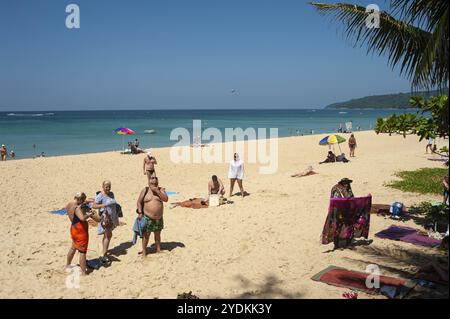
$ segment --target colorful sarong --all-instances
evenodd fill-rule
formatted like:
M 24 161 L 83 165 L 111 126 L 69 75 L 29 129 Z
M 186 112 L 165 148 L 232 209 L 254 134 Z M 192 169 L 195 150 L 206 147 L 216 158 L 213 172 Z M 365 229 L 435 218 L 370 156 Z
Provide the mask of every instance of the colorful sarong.
M 352 239 L 361 237 L 368 238 L 370 223 L 370 215 L 372 196 L 369 195 L 365 197 L 353 198 L 331 198 L 328 213 L 322 233 L 322 244 L 327 244 L 341 240 L 351 241 Z

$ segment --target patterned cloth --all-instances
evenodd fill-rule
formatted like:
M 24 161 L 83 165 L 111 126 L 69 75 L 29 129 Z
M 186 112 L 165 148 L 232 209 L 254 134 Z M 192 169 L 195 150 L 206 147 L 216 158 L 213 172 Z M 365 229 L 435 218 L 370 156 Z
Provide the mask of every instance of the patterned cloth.
M 152 219 L 146 215 L 145 214 L 145 218 L 147 222 L 143 229 L 143 231 L 144 233 L 159 232 L 163 230 L 164 226 L 164 222 L 162 216 L 161 219 L 157 220 Z
M 328 213 L 322 233 L 322 244 L 327 244 L 332 242 L 337 243 L 341 240 L 345 240 L 349 242 L 354 238 L 363 237 L 367 239 L 368 238 L 370 223 L 370 214 L 372 198 L 371 195 L 365 197 L 355 198 L 331 198 Z
M 348 187 L 348 188 L 343 185 L 339 184 L 337 184 L 332 188 L 331 193 L 331 198 L 347 198 L 354 197 L 351 187 Z

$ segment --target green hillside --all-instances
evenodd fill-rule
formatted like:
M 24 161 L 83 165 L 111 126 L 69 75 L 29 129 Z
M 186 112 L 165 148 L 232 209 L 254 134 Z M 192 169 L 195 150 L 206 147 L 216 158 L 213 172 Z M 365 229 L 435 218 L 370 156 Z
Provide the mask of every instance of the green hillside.
M 405 108 L 410 108 L 412 107 L 409 101 L 411 96 L 423 96 L 427 98 L 431 96 L 439 95 L 438 91 L 432 91 L 428 92 L 404 93 L 381 95 L 368 96 L 363 98 L 353 99 L 348 101 L 330 104 L 324 108 L 329 109 L 369 109 L 367 108 L 375 109 L 398 108 L 400 109 Z

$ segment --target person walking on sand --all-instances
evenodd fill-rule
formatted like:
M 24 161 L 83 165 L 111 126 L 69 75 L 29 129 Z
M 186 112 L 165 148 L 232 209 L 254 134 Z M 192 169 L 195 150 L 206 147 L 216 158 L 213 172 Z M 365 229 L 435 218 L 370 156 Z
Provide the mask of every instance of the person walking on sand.
M 92 209 L 85 203 L 80 205 L 76 206 L 71 223 L 71 228 L 70 232 L 72 241 L 72 245 L 67 256 L 67 260 L 66 269 L 70 267 L 71 263 L 76 251 L 80 252 L 79 253 L 79 263 L 81 271 L 81 275 L 86 275 L 86 255 L 88 247 L 89 238 L 89 234 L 88 229 L 89 228 L 88 221 L 90 218 L 96 221 L 100 221 L 100 217 L 90 210 Z
M 225 193 L 225 191 L 224 186 L 221 180 L 215 175 L 214 174 L 208 184 L 208 194 L 207 199 L 209 199 L 210 195 L 217 194 L 222 198 Z
M 7 155 L 7 149 L 5 145 L 3 143 L 2 146 L 0 148 L 0 161 L 6 161 Z
M 356 137 L 355 139 L 354 134 L 351 134 L 351 135 L 348 142 L 349 147 L 350 151 L 350 157 L 355 157 L 354 153 L 355 149 L 357 146 Z
M 245 196 L 245 192 L 243 186 L 242 181 L 244 177 L 244 164 L 242 160 L 240 160 L 238 153 L 234 153 L 234 157 L 229 166 L 229 171 L 228 176 L 230 180 L 230 191 L 229 196 L 232 197 L 233 195 L 233 190 L 235 182 L 237 181 L 240 189 L 241 196 L 243 197 Z
M 155 166 L 157 163 L 156 159 L 149 150 L 146 155 L 143 162 L 143 171 L 144 175 L 147 175 L 148 179 L 149 180 L 150 180 L 150 176 L 155 175 L 156 175 L 155 170 Z
M 161 232 L 164 228 L 163 213 L 164 208 L 163 203 L 168 201 L 168 197 L 165 191 L 165 188 L 159 187 L 158 179 L 155 175 L 151 175 L 149 179 L 149 186 L 144 188 L 139 195 L 137 202 L 137 213 L 139 219 L 145 218 L 146 224 L 143 229 L 142 246 L 142 255 L 144 259 L 147 254 L 147 247 L 151 233 L 154 232 L 155 247 L 158 254 L 161 250 Z
M 447 204 L 449 197 L 449 177 L 447 174 L 443 179 L 443 203 L 446 204 Z
M 428 140 L 426 147 L 426 154 L 428 154 L 428 149 L 430 149 L 431 154 L 433 150 L 432 146 L 433 148 L 433 139 L 431 136 Z
M 103 244 L 102 256 L 100 257 L 100 261 L 105 264 L 109 262 L 109 259 L 107 258 L 107 254 L 110 242 L 112 238 L 112 233 L 115 228 L 119 225 L 119 218 L 117 210 L 117 203 L 114 194 L 111 190 L 111 182 L 107 180 L 102 183 L 102 191 L 97 194 L 95 200 L 93 204 L 93 209 L 99 209 L 101 220 L 98 226 L 98 235 L 103 235 L 102 245 Z

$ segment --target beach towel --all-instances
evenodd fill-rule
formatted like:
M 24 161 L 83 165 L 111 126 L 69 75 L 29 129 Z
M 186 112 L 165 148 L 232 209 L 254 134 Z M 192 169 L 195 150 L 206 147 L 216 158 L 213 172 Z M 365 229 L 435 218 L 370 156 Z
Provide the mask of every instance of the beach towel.
M 136 218 L 133 227 L 133 241 L 132 239 L 133 245 L 136 244 L 137 240 L 137 236 L 139 236 L 141 239 L 143 236 L 143 230 L 145 227 L 147 223 L 147 219 L 145 218 L 140 218 L 142 219 Z
M 365 197 L 343 198 L 331 198 L 330 201 L 328 213 L 322 233 L 322 244 L 328 244 L 336 240 L 350 240 L 354 238 L 364 237 L 366 239 L 368 238 L 370 223 L 370 213 L 372 197 L 369 195 Z
M 440 245 L 441 241 L 427 236 L 421 235 L 418 233 L 418 229 L 402 226 L 397 226 L 391 225 L 389 228 L 379 232 L 374 235 L 380 238 L 401 241 L 409 243 L 416 245 L 428 247 L 435 247 Z
M 203 200 L 204 199 L 198 198 L 192 198 L 194 199 L 187 200 L 187 201 L 171 203 L 173 205 L 188 208 L 198 209 L 203 208 L 208 208 L 208 203 Z
M 50 211 L 50 213 L 60 215 L 67 215 L 67 210 L 65 209 L 59 209 L 61 210 L 56 210 Z
M 363 291 L 369 294 L 378 294 L 389 291 L 390 297 L 393 298 L 404 298 L 409 292 L 416 285 L 416 281 L 396 278 L 384 276 L 380 276 L 380 288 L 368 288 L 366 284 L 366 278 L 372 274 L 361 272 L 353 271 L 334 266 L 330 266 L 312 277 L 312 280 L 326 283 L 330 285 L 347 288 Z M 369 278 L 370 282 L 374 281 Z

